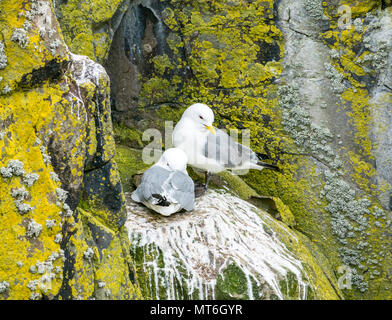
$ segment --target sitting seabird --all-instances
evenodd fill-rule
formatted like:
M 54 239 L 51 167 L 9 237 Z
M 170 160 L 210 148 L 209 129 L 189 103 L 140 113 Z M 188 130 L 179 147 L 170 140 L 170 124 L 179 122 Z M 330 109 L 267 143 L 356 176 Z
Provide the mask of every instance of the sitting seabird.
M 235 141 L 224 131 L 213 127 L 214 117 L 213 111 L 206 104 L 196 103 L 187 108 L 184 112 L 180 120 L 175 127 L 172 136 L 172 141 L 174 146 L 183 150 L 186 154 L 188 158 L 188 164 L 195 167 L 206 171 L 206 182 L 204 188 L 207 191 L 210 173 L 217 173 L 227 169 L 239 171 L 240 170 L 254 169 L 261 170 L 265 168 L 280 171 L 277 166 L 260 161 L 258 155 L 249 148 Z
M 192 180 L 189 176 L 186 170 L 187 162 L 187 155 L 180 149 L 176 148 L 172 148 L 165 151 L 157 163 L 144 172 L 141 183 L 132 194 L 132 199 L 137 202 L 141 202 L 149 208 L 165 216 L 168 216 L 183 209 L 190 211 L 194 209 L 194 184 Z

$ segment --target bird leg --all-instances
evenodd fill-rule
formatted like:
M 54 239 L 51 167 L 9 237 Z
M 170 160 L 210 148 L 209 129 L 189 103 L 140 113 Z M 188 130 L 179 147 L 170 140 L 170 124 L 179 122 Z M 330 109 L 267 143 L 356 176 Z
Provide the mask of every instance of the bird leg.
M 208 188 L 208 186 L 210 179 L 211 176 L 209 172 L 206 171 L 205 174 L 205 184 L 196 184 L 195 187 L 195 198 L 202 197 L 200 196 L 204 195 Z
M 204 187 L 206 191 L 208 190 L 208 186 L 210 179 L 211 175 L 207 170 L 205 173 L 205 185 Z
M 204 185 L 200 184 L 195 184 L 195 198 L 199 198 L 200 197 L 204 194 L 206 190 Z

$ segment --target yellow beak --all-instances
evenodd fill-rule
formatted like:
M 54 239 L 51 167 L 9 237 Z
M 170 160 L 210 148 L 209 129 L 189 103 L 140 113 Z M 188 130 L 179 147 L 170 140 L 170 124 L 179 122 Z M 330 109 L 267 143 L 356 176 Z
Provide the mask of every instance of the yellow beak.
M 208 125 L 205 126 L 207 130 L 211 132 L 211 133 L 215 135 L 216 134 L 215 130 L 213 126 L 206 126 Z

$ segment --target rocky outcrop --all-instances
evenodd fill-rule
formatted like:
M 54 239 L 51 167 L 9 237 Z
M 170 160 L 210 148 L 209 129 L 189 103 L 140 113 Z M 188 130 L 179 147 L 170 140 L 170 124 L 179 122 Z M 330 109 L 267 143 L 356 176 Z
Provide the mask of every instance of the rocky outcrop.
M 193 102 L 205 102 L 215 110 L 217 127 L 250 129 L 252 148 L 283 169 L 282 174 L 264 171 L 242 176 L 215 176 L 212 185 L 218 188 L 227 187 L 239 198 L 252 202 L 261 209 L 260 216 L 271 215 L 280 227 L 270 227 L 289 252 L 304 267 L 301 276 L 313 288 L 318 285 L 309 275 L 314 272 L 324 284 L 307 297 L 390 299 L 391 273 L 391 145 L 391 28 L 392 14 L 390 1 L 303 0 L 255 1 L 250 2 L 153 0 L 129 1 L 56 1 L 53 8 L 50 1 L 6 1 L 0 3 L 0 19 L 4 21 L 0 41 L 0 156 L 1 232 L 6 235 L 0 251 L 0 298 L 129 298 L 138 297 L 137 276 L 144 296 L 154 297 L 147 287 L 155 282 L 150 274 L 144 275 L 134 236 L 144 231 L 132 229 L 130 247 L 123 225 L 128 214 L 137 214 L 137 207 L 127 214 L 121 185 L 130 192 L 135 184 L 132 176 L 146 169 L 138 150 L 145 145 L 141 133 L 148 128 L 164 129 L 165 120 L 177 121 L 185 108 Z M 239 280 L 241 290 L 215 287 L 215 297 L 250 297 L 247 284 Z M 352 288 L 338 290 L 335 275 L 342 269 L 351 271 Z M 282 238 L 285 229 L 302 244 L 295 248 Z M 275 290 L 271 285 L 264 291 L 279 297 L 300 297 Z M 113 116 L 117 153 L 115 162 L 111 118 Z M 111 97 L 106 71 L 93 61 L 102 63 L 111 79 Z M 182 297 L 190 294 L 174 290 L 170 295 Z M 301 282 L 296 275 L 292 286 L 299 290 Z M 290 287 L 283 273 L 273 273 Z M 143 255 L 150 263 L 157 257 Z M 154 223 L 144 227 L 159 229 Z M 138 266 L 134 274 L 133 258 Z M 195 181 L 201 177 L 191 172 Z
M 377 1 L 361 1 L 355 4 L 343 1 L 335 1 L 325 7 L 317 1 L 280 1 L 278 8 L 279 25 L 285 38 L 285 48 L 279 106 L 283 109 L 283 128 L 295 140 L 296 152 L 308 155 L 314 169 L 312 177 L 322 184 L 312 190 L 312 198 L 316 200 L 318 215 L 316 219 L 314 213 L 308 218 L 316 224 L 321 219 L 331 230 L 319 230 L 329 241 L 324 241 L 324 250 L 331 257 L 338 251 L 336 260 L 352 268 L 354 290 L 345 290 L 346 298 L 389 298 L 389 269 L 390 253 L 387 249 L 391 240 L 388 234 L 391 215 L 389 204 L 391 189 L 390 165 L 385 164 L 392 159 L 385 142 L 391 133 L 391 122 L 388 114 L 390 95 L 387 84 L 391 80 L 386 62 L 391 60 L 391 44 L 389 34 L 392 11 Z M 347 25 L 338 25 L 343 15 L 348 13 L 347 5 L 351 12 Z M 305 232 L 309 232 L 308 221 L 300 228 Z M 301 170 L 300 176 L 308 175 L 309 169 Z
M 103 63 L 107 58 L 114 32 L 118 27 L 124 13 L 127 10 L 130 0 L 100 0 L 96 1 L 84 0 L 80 1 L 74 0 L 57 0 L 53 2 L 56 15 L 60 23 L 63 35 L 68 46 L 71 51 L 80 54 L 85 55 L 96 62 Z
M 116 165 L 114 161 L 114 144 L 112 133 L 109 88 L 109 79 L 103 67 L 92 61 L 87 57 L 74 55 L 67 50 L 50 1 L 3 1 L 0 5 L 0 19 L 6 22 L 1 31 L 2 36 L 0 81 L 0 151 L 0 224 L 2 239 L 0 247 L 0 281 L 2 285 L 0 299 L 134 299 L 140 296 L 134 277 L 133 265 L 128 253 L 129 242 L 122 227 L 125 221 L 124 198 Z
M 136 147 L 142 131 L 150 127 L 163 130 L 164 119 L 177 121 L 185 107 L 194 102 L 205 102 L 214 109 L 217 125 L 223 128 L 249 129 L 252 137 L 252 147 L 283 168 L 283 174 L 278 176 L 270 172 L 253 173 L 242 178 L 260 194 L 280 199 L 291 211 L 296 221 L 295 228 L 314 241 L 326 256 L 334 272 L 346 265 L 352 272 L 352 290 L 344 290 L 345 298 L 390 298 L 390 232 L 391 216 L 390 199 L 391 189 L 390 164 L 392 160 L 389 147 L 391 130 L 390 108 L 391 86 L 390 62 L 391 56 L 390 30 L 391 8 L 389 2 L 371 1 L 328 1 L 306 0 L 296 1 L 282 0 L 278 1 L 255 1 L 249 4 L 215 1 L 209 3 L 169 1 L 165 2 L 145 1 L 131 4 L 114 36 L 110 54 L 105 65 L 113 80 L 112 89 L 113 118 L 121 123 L 115 130 L 120 142 L 126 130 L 132 134 L 127 144 Z M 123 76 L 117 77 L 122 66 L 126 71 Z
M 304 237 L 275 220 L 267 213 L 248 203 L 224 191 L 210 190 L 206 195 L 196 200 L 195 209 L 192 213 L 180 213 L 169 218 L 164 218 L 137 204 L 127 197 L 128 218 L 126 225 L 131 241 L 131 254 L 135 262 L 142 291 L 144 296 L 151 299 L 312 299 L 340 299 L 341 295 L 334 275 L 326 274 L 307 248 Z
M 125 225 L 131 244 L 130 252 L 135 263 L 137 276 L 143 296 L 149 299 L 341 299 L 343 295 L 340 289 L 338 280 L 328 260 L 320 251 L 316 244 L 293 228 L 296 222 L 289 208 L 282 203 L 280 199 L 260 196 L 237 176 L 225 172 L 211 178 L 212 190 L 196 201 L 195 210 L 190 213 L 180 213 L 168 218 L 163 217 L 130 200 L 130 193 L 140 181 L 141 174 L 148 166 L 142 161 L 142 151 L 119 145 L 115 156 L 126 193 L 126 203 L 128 218 Z M 188 169 L 194 181 L 199 179 L 198 173 Z

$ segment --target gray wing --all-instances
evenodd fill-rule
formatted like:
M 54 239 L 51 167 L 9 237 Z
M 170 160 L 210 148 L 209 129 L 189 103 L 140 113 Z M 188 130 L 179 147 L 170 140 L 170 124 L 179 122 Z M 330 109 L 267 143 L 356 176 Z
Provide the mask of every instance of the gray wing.
M 157 166 L 153 166 L 143 174 L 141 183 L 132 195 L 132 199 L 139 202 L 144 201 L 149 201 L 153 203 L 159 201 L 151 195 L 153 194 L 166 195 L 170 195 L 171 198 L 180 204 L 185 210 L 189 211 L 194 209 L 194 183 L 190 177 L 182 172 L 178 171 L 173 172 Z
M 153 166 L 144 172 L 141 183 L 131 196 L 136 201 L 150 201 L 152 197 L 152 194 L 163 194 L 163 186 L 165 182 L 169 177 L 171 172 L 161 167 Z
M 242 163 L 250 161 L 251 162 L 257 162 L 258 160 L 256 153 L 249 148 L 233 140 L 225 131 L 216 128 L 216 133 L 214 136 L 211 132 L 207 135 L 207 139 L 204 150 L 204 155 L 208 158 L 214 159 L 223 165 L 227 168 L 234 168 L 240 166 Z
M 172 196 L 185 210 L 190 211 L 194 209 L 194 202 L 195 198 L 194 189 L 194 184 L 192 179 L 186 174 L 180 171 L 176 171 L 171 177 L 170 182 L 172 189 Z

